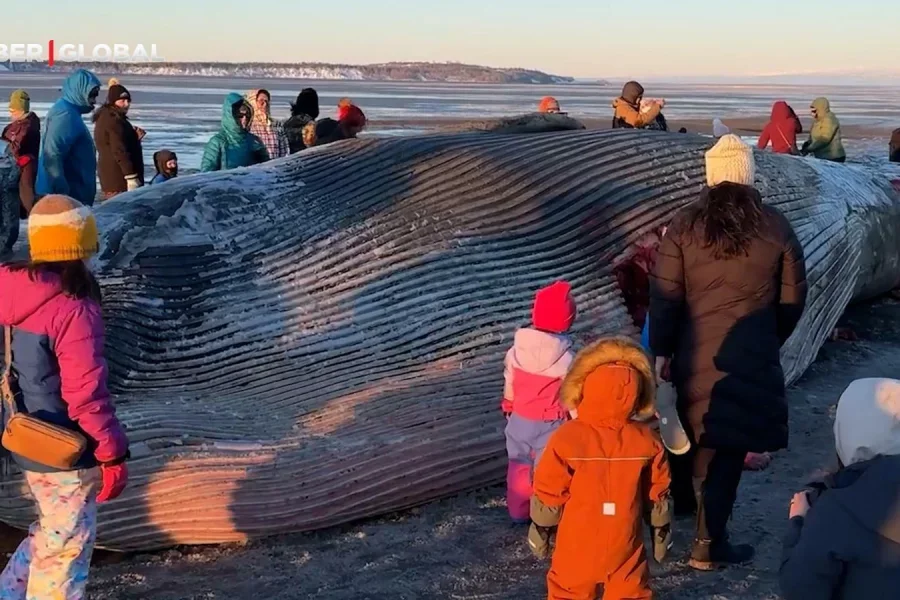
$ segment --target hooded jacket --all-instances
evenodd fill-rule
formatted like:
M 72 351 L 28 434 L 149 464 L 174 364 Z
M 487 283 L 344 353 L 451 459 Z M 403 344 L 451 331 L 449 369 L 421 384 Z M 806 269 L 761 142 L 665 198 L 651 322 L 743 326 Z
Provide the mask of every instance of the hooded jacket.
M 811 106 L 816 109 L 816 117 L 810 132 L 809 140 L 804 145 L 804 152 L 813 154 L 816 158 L 835 161 L 846 159 L 846 153 L 842 143 L 842 138 L 839 120 L 831 110 L 829 101 L 822 97 L 813 101 Z
M 763 130 L 758 142 L 758 149 L 765 149 L 771 142 L 774 153 L 789 154 L 797 154 L 796 135 L 802 131 L 802 126 L 791 107 L 785 101 L 778 101 L 773 104 L 770 121 Z
M 779 350 L 792 334 L 804 311 L 807 292 L 804 252 L 788 220 L 775 207 L 762 206 L 762 223 L 747 252 L 731 258 L 717 258 L 713 248 L 706 245 L 702 225 L 692 223 L 691 215 L 700 205 L 691 205 L 677 215 L 662 240 L 651 279 L 650 342 L 654 356 L 672 357 L 672 377 L 678 391 L 681 420 L 693 430 L 693 442 L 705 448 L 751 452 L 777 451 L 788 444 L 788 412 Z M 740 186 L 747 194 L 753 194 L 761 202 L 756 189 Z
M 568 413 L 559 403 L 559 393 L 562 382 L 573 362 L 572 342 L 568 336 L 550 333 L 524 327 L 516 332 L 513 346 L 508 352 L 505 359 L 505 381 L 503 410 L 536 421 L 554 421 L 566 418 Z
M 45 118 L 35 192 L 40 196 L 51 194 L 67 195 L 88 206 L 92 206 L 97 193 L 96 178 L 97 165 L 94 142 L 81 116 L 92 111 L 89 95 L 92 89 L 101 86 L 98 78 L 90 71 L 79 69 L 70 75 L 63 84 L 62 96 L 50 109 Z
M 535 471 L 534 492 L 536 499 L 546 507 L 563 507 L 548 583 L 551 598 L 572 596 L 556 595 L 555 588 L 574 589 L 587 583 L 606 584 L 606 596 L 617 598 L 645 598 L 649 573 L 643 544 L 642 517 L 650 505 L 668 504 L 668 491 L 671 479 L 665 451 L 659 435 L 640 420 L 653 414 L 656 381 L 649 357 L 636 343 L 626 338 L 605 338 L 586 348 L 578 354 L 562 386 L 561 395 L 564 408 L 577 411 L 577 418 L 564 424 L 553 434 Z M 612 589 L 616 584 L 626 588 Z
M 614 114 L 612 128 L 644 128 L 655 122 L 661 111 L 660 106 L 655 103 L 646 111 L 642 113 L 640 107 L 640 99 L 644 93 L 644 89 L 639 83 L 632 81 L 624 85 L 622 95 L 613 102 Z
M 252 114 L 253 108 L 242 96 L 236 93 L 229 93 L 223 102 L 221 128 L 209 141 L 205 146 L 201 164 L 201 172 L 225 170 L 259 164 L 269 160 L 268 152 L 259 138 L 243 129 L 234 117 L 235 106 L 243 103 L 250 108 Z
M 150 184 L 160 184 L 174 177 L 167 174 L 166 163 L 171 160 L 177 160 L 177 157 L 175 153 L 168 150 L 161 150 L 154 153 L 153 157 L 154 165 L 158 173 L 151 180 Z
M 90 444 L 75 469 L 91 468 L 99 462 L 108 462 L 124 457 L 129 446 L 126 435 L 116 416 L 107 386 L 107 366 L 103 355 L 104 337 L 100 305 L 90 299 L 72 299 L 63 293 L 58 275 L 41 270 L 32 278 L 27 270 L 0 266 L 0 319 L 0 325 L 12 327 L 12 366 L 17 378 L 24 411 L 38 418 L 83 433 Z M 53 469 L 14 455 L 18 464 L 25 470 L 52 473 Z
M 94 113 L 94 138 L 98 154 L 98 166 L 101 189 L 108 193 L 119 193 L 127 191 L 126 177 L 136 175 L 140 183 L 144 184 L 144 165 L 142 145 L 135 129 L 124 112 L 115 105 L 105 104 Z
M 841 467 L 837 472 L 810 486 L 807 492 L 811 506 L 806 516 L 791 519 L 785 540 L 780 582 L 785 600 L 842 600 L 895 598 L 900 587 L 900 380 L 886 378 L 869 378 L 853 381 L 839 399 L 834 425 L 835 447 Z
M 825 480 L 824 487 L 805 518 L 797 517 L 791 520 L 784 544 L 784 553 L 779 576 L 784 600 L 844 600 L 897 598 L 900 587 L 900 456 L 879 456 L 843 469 Z

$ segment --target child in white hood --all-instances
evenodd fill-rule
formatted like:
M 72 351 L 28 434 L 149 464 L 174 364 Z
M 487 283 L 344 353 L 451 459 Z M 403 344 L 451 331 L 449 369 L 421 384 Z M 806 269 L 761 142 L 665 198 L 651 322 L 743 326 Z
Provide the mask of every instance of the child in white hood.
M 520 329 L 516 332 L 513 347 L 508 351 L 505 361 L 505 387 L 502 408 L 508 419 L 506 434 L 509 461 L 507 479 L 507 503 L 510 516 L 516 522 L 525 523 L 529 521 L 533 469 L 545 447 L 551 434 L 567 420 L 569 414 L 559 402 L 560 387 L 574 359 L 573 342 L 566 334 L 572 325 L 576 315 L 576 307 L 571 295 L 571 286 L 565 282 L 559 281 L 537 292 L 532 313 L 532 327 Z
M 834 431 L 839 470 L 795 496 L 791 502 L 789 530 L 784 540 L 784 550 L 780 573 L 782 596 L 786 600 L 841 600 L 898 598 L 900 588 L 900 381 L 885 378 L 855 380 L 842 395 L 838 404 Z

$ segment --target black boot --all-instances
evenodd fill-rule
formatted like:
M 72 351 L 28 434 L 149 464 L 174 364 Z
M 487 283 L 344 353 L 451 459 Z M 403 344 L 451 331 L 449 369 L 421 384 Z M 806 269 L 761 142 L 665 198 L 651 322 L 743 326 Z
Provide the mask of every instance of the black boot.
M 755 549 L 749 545 L 733 545 L 726 539 L 717 543 L 707 539 L 696 539 L 693 544 L 689 566 L 700 571 L 713 571 L 734 565 L 744 564 L 752 561 L 755 555 Z
M 714 571 L 732 565 L 744 564 L 752 560 L 755 554 L 755 549 L 748 545 L 732 545 L 728 540 L 728 535 L 723 531 L 716 541 L 710 533 L 706 516 L 704 486 L 702 479 L 694 478 L 693 483 L 696 496 L 697 510 L 697 524 L 696 537 L 692 547 L 691 556 L 689 562 L 690 567 L 700 571 Z

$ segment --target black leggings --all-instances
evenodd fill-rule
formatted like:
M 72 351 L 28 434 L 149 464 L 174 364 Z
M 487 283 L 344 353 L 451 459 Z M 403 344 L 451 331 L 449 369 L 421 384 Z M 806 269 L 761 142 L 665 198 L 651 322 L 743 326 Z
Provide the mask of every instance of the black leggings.
M 697 538 L 721 541 L 726 538 L 727 524 L 731 516 L 743 470 L 746 452 L 715 450 L 704 448 L 698 448 L 693 460 L 693 475 L 698 501 L 702 501 L 698 516 Z

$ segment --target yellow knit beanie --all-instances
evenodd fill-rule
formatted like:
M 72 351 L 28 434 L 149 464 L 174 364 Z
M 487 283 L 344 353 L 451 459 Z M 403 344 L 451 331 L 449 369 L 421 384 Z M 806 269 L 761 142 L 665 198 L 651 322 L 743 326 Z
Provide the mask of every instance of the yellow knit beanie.
M 10 94 L 9 107 L 12 110 L 20 111 L 24 113 L 30 112 L 30 97 L 26 91 L 21 89 L 17 89 Z
M 737 136 L 733 134 L 726 134 L 705 154 L 707 183 L 711 187 L 727 182 L 752 186 L 755 178 L 755 163 L 752 149 Z
M 32 262 L 57 262 L 83 260 L 96 254 L 99 248 L 98 230 L 95 219 L 90 208 L 67 196 L 61 195 L 48 195 L 36 203 L 30 213 L 28 221 L 28 235 L 31 258 Z

